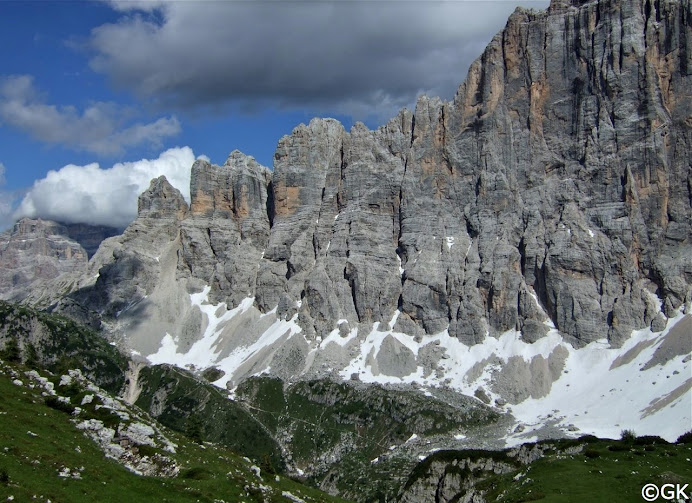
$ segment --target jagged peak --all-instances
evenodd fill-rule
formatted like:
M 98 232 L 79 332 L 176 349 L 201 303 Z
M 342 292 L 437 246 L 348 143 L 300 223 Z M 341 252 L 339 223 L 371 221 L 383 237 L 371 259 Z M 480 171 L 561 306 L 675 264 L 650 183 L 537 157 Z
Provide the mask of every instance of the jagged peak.
M 13 234 L 32 234 L 38 232 L 44 234 L 66 234 L 65 227 L 61 224 L 52 220 L 43 219 L 39 217 L 34 218 L 32 217 L 21 217 L 14 225 L 12 231 Z
M 340 121 L 334 118 L 327 117 L 321 118 L 316 117 L 310 120 L 309 126 L 314 127 L 320 125 L 334 125 L 338 126 L 343 127 Z
M 233 169 L 241 169 L 248 170 L 256 176 L 263 176 L 269 173 L 269 169 L 265 166 L 261 164 L 252 156 L 244 153 L 237 149 L 235 149 L 229 154 L 223 166 Z
M 302 123 L 298 124 L 292 131 L 290 135 L 283 136 L 280 142 L 292 136 L 298 136 L 309 133 L 328 132 L 344 132 L 345 129 L 342 123 L 338 120 L 334 118 L 325 118 L 315 117 L 310 120 L 308 124 Z
M 187 212 L 188 206 L 179 190 L 172 186 L 163 174 L 151 181 L 148 189 L 141 194 L 138 200 L 138 217 L 155 218 L 172 218 L 181 219 Z
M 557 11 L 572 7 L 580 7 L 588 3 L 593 2 L 593 0 L 552 0 L 548 9 L 550 11 Z
M 240 163 L 238 162 L 247 164 L 252 162 L 256 162 L 256 159 L 252 156 L 244 153 L 237 149 L 234 149 L 228 156 L 224 164 L 225 165 L 234 165 Z
M 354 132 L 364 132 L 366 133 L 370 131 L 368 127 L 364 123 L 360 121 L 356 121 L 352 126 L 350 131 L 353 135 Z

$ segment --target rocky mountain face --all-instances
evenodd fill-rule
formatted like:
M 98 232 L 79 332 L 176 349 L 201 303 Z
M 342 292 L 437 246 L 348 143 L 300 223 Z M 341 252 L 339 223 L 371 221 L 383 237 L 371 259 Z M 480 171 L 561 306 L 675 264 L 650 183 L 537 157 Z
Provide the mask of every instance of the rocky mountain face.
M 98 249 L 102 241 L 110 237 L 121 234 L 123 229 L 108 226 L 77 223 L 63 223 L 62 225 L 65 229 L 66 236 L 80 244 L 87 253 L 90 259 Z
M 620 345 L 634 328 L 662 329 L 668 316 L 691 298 L 692 258 L 690 235 L 692 180 L 689 157 L 692 120 L 689 2 L 610 0 L 590 3 L 555 1 L 546 12 L 517 10 L 474 65 L 451 103 L 422 97 L 413 113 L 405 111 L 374 132 L 357 123 L 349 133 L 335 120 L 315 120 L 279 141 L 273 174 L 236 151 L 221 168 L 199 160 L 193 167 L 191 208 L 173 231 L 180 238 L 179 276 L 190 276 L 211 285 L 211 299 L 234 306 L 249 295 L 262 313 L 278 307 L 279 318 L 299 313 L 299 324 L 309 334 L 327 334 L 341 318 L 353 323 L 387 322 L 398 308 L 401 313 L 396 325 L 406 334 L 434 334 L 444 330 L 468 345 L 515 328 L 530 342 L 546 334 L 546 319 L 578 346 L 607 336 L 611 344 Z
M 83 224 L 63 224 L 47 220 L 24 218 L 16 223 L 13 228 L 0 234 L 0 298 L 16 300 L 23 299 L 41 285 L 66 273 L 83 273 L 86 269 L 88 258 L 92 256 L 103 239 L 118 234 L 118 229 L 101 226 L 94 226 Z
M 191 205 L 161 177 L 140 198 L 138 218 L 121 235 L 104 241 L 67 297 L 55 292 L 42 297 L 53 309 L 99 326 L 109 337 L 152 362 L 220 371 L 216 385 L 233 388 L 248 376 L 264 371 L 287 380 L 318 375 L 377 382 L 413 382 L 453 388 L 499 406 L 526 404 L 590 382 L 571 380 L 576 368 L 607 393 L 631 380 L 617 368 L 640 363 L 665 382 L 654 395 L 667 398 L 654 406 L 641 394 L 633 420 L 653 417 L 678 400 L 689 399 L 689 337 L 685 338 L 692 298 L 692 49 L 691 9 L 689 0 L 554 0 L 547 11 L 517 10 L 475 63 L 451 102 L 421 96 L 413 112 L 405 110 L 375 132 L 358 123 L 348 132 L 334 119 L 315 119 L 279 140 L 272 172 L 236 150 L 221 167 L 199 159 L 192 167 Z M 586 358 L 595 347 L 609 357 Z M 572 411 L 569 421 L 583 420 L 583 411 Z M 690 419 L 677 416 L 677 425 Z
M 89 325 L 129 354 L 108 359 L 85 351 L 85 376 L 104 366 L 125 398 L 170 426 L 260 457 L 330 492 L 361 500 L 384 494 L 403 501 L 479 501 L 526 476 L 530 447 L 513 449 L 524 442 L 589 433 L 614 438 L 625 428 L 675 441 L 692 423 L 692 5 L 689 0 L 554 0 L 547 11 L 517 10 L 473 66 L 451 102 L 421 96 L 413 112 L 404 110 L 377 131 L 356 123 L 349 132 L 335 119 L 315 119 L 279 140 L 272 171 L 235 150 L 221 167 L 199 159 L 191 168 L 190 204 L 161 176 L 140 196 L 138 218 L 121 234 L 24 219 L 0 239 L 0 290 L 3 296 L 42 307 Z M 38 323 L 3 307 L 7 328 L 0 332 L 4 354 L 52 365 L 73 364 L 80 333 L 60 317 Z M 467 450 L 508 448 L 496 455 Z M 605 448 L 578 461 L 608 454 Z M 554 456 L 574 455 L 560 447 Z

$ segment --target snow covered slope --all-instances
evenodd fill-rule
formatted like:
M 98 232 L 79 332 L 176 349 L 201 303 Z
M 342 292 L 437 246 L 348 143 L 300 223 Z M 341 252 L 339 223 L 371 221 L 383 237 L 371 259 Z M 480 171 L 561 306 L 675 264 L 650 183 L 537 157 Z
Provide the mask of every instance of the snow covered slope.
M 568 435 L 594 434 L 606 437 L 617 437 L 623 429 L 632 429 L 638 434 L 659 435 L 671 441 L 689 429 L 692 422 L 692 317 L 689 304 L 671 318 L 663 332 L 655 333 L 648 329 L 637 331 L 619 348 L 610 347 L 605 339 L 577 349 L 566 342 L 553 327 L 545 337 L 534 343 L 524 343 L 519 332 L 509 331 L 496 338 L 487 336 L 481 344 L 466 346 L 444 331 L 431 337 L 419 338 L 393 331 L 399 311 L 385 327 L 379 324 L 352 326 L 345 320 L 340 320 L 339 327 L 323 339 L 319 337 L 309 340 L 296 321 L 297 315 L 288 320 L 279 320 L 274 312 L 260 314 L 248 298 L 231 311 L 223 304 L 212 305 L 207 300 L 208 286 L 200 293 L 190 295 L 190 309 L 199 311 L 206 320 L 205 335 L 184 350 L 169 333 L 161 334 L 161 346 L 147 357 L 151 363 L 168 363 L 196 370 L 215 367 L 224 373 L 215 385 L 232 388 L 246 376 L 267 373 L 290 379 L 324 376 L 386 384 L 415 383 L 423 387 L 445 387 L 480 399 L 512 414 L 521 426 L 508 433 L 506 440 L 509 445 L 530 440 L 547 424 L 560 428 Z M 238 336 L 240 326 L 245 327 L 244 337 Z

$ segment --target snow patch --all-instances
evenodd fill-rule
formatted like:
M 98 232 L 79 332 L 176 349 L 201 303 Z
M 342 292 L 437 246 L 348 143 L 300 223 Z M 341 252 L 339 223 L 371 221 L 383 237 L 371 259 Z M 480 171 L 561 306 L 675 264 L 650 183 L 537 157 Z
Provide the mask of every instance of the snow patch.
M 230 311 L 226 311 L 226 303 L 221 303 L 214 305 L 208 303 L 208 297 L 211 287 L 206 285 L 202 292 L 190 295 L 191 304 L 196 307 L 207 317 L 208 323 L 204 334 L 192 345 L 187 353 L 178 353 L 178 340 L 174 339 L 170 334 L 166 333 L 157 352 L 148 356 L 147 359 L 153 364 L 169 363 L 181 367 L 192 366 L 198 368 L 206 368 L 216 363 L 221 351 L 215 351 L 223 327 L 227 322 L 251 308 L 254 303 L 254 298 L 250 297 L 243 299 L 239 305 Z M 220 316 L 216 314 L 220 312 L 224 312 Z
M 233 375 L 245 361 L 254 355 L 269 347 L 281 339 L 287 340 L 292 336 L 302 331 L 297 322 L 298 314 L 296 314 L 289 320 L 277 320 L 260 336 L 258 340 L 249 346 L 236 348 L 232 353 L 217 363 L 216 367 L 226 373 L 223 377 L 213 383 L 215 385 L 219 387 L 226 388 Z
M 356 356 L 338 373 L 346 380 L 356 373 L 363 382 L 386 384 L 414 383 L 429 387 L 448 387 L 471 397 L 480 386 L 492 400 L 503 398 L 495 385 L 497 374 L 511 358 L 520 358 L 528 366 L 537 357 L 548 360 L 556 350 L 565 355 L 562 372 L 543 397 L 526 399 L 517 404 L 510 403 L 512 414 L 524 427 L 524 431 L 505 436 L 507 446 L 529 441 L 546 422 L 554 423 L 566 431 L 576 431 L 580 434 L 589 433 L 604 437 L 618 438 L 622 429 L 633 429 L 638 435 L 653 434 L 673 441 L 692 424 L 692 359 L 683 355 L 642 371 L 670 331 L 683 317 L 687 307 L 671 318 L 664 332 L 652 333 L 650 329 L 635 331 L 621 348 L 611 348 L 606 339 L 597 340 L 578 350 L 565 341 L 549 320 L 545 322 L 550 328 L 547 334 L 534 343 L 525 343 L 519 331 L 511 330 L 496 337 L 487 336 L 482 343 L 468 346 L 448 334 L 447 330 L 420 340 L 393 330 L 399 311 L 395 312 L 390 323 L 384 326 L 377 322 L 362 342 Z M 416 359 L 424 346 L 434 344 L 443 356 L 437 364 L 437 371 L 424 375 L 422 365 L 409 375 L 398 377 L 382 374 L 374 363 L 384 341 L 389 335 L 412 352 Z M 613 366 L 613 362 L 639 344 L 646 345 L 628 365 Z M 539 307 L 538 300 L 532 289 L 526 289 Z M 477 365 L 485 360 L 485 367 Z
M 351 341 L 357 338 L 358 327 L 351 329 L 346 337 L 341 337 L 339 330 L 337 329 L 332 330 L 321 342 L 319 346 L 321 349 L 325 348 L 328 344 L 333 343 L 343 347 L 347 345 Z M 340 322 L 343 321 L 345 322 L 347 320 L 340 320 Z
M 385 384 L 391 384 L 405 382 L 423 382 L 423 369 L 420 365 L 415 372 L 401 378 L 382 374 L 374 370 L 369 362 L 371 357 L 377 357 L 383 342 L 389 335 L 409 350 L 417 357 L 421 344 L 416 342 L 414 337 L 393 330 L 400 313 L 397 309 L 384 330 L 380 329 L 380 322 L 374 323 L 372 330 L 361 343 L 359 355 L 355 358 L 339 373 L 345 380 L 355 373 L 360 374 L 360 379 L 366 382 Z
M 582 349 L 576 350 L 566 345 L 570 350 L 562 376 L 554 382 L 548 396 L 536 399 L 531 398 L 512 407 L 513 416 L 529 426 L 538 426 L 549 414 L 553 414 L 565 428 L 570 424 L 581 430 L 580 434 L 587 432 L 601 437 L 619 438 L 622 429 L 633 429 L 638 435 L 651 434 L 673 441 L 692 424 L 692 394 L 688 391 L 680 393 L 686 387 L 692 389 L 691 364 L 682 357 L 674 358 L 667 362 L 644 371 L 640 370 L 652 357 L 672 327 L 683 318 L 681 313 L 669 323 L 665 332 L 656 335 L 648 329 L 635 331 L 621 348 L 610 348 L 602 341 L 593 342 Z M 641 342 L 654 341 L 628 364 L 612 367 L 615 360 Z M 663 397 L 669 397 L 670 403 L 656 410 L 655 405 Z M 513 439 L 509 435 L 508 444 Z

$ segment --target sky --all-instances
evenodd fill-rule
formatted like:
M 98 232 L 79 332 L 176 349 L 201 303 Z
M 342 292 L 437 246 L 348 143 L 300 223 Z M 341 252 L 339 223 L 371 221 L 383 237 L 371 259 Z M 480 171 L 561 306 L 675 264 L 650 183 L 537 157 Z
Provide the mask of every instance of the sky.
M 195 159 L 201 157 L 222 165 L 230 152 L 237 148 L 270 168 L 278 140 L 313 117 L 337 117 L 348 130 L 356 120 L 376 129 L 404 107 L 412 108 L 420 94 L 451 99 L 469 67 L 518 5 L 538 9 L 547 7 L 549 0 L 332 0 L 184 0 L 180 1 L 109 0 L 4 0 L 0 2 L 0 160 L 0 231 L 22 216 L 123 227 L 136 217 L 137 198 L 153 178 L 163 174 L 189 199 L 189 171 Z

